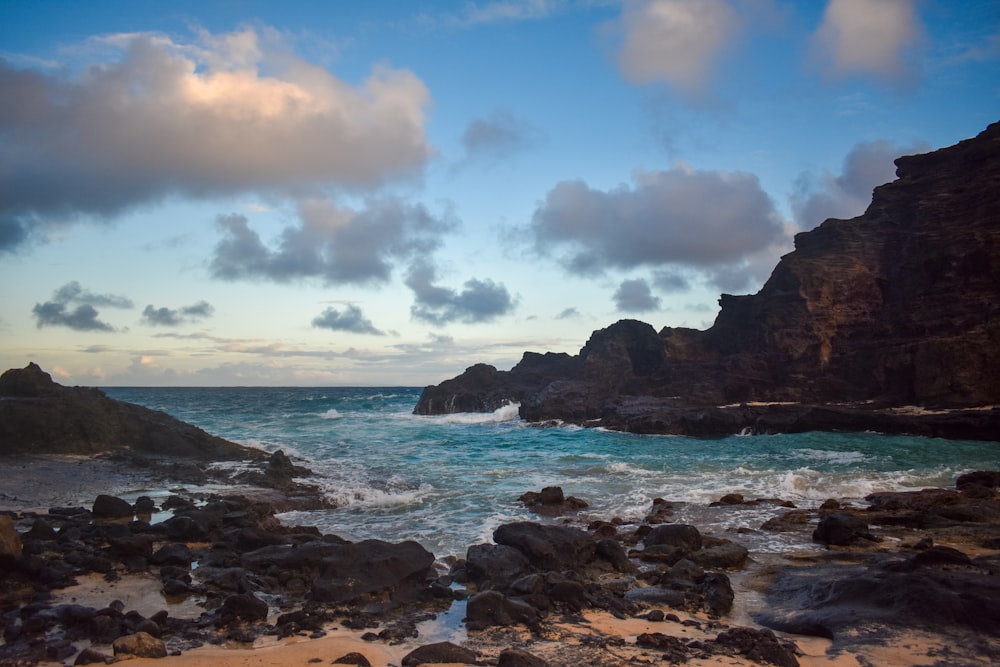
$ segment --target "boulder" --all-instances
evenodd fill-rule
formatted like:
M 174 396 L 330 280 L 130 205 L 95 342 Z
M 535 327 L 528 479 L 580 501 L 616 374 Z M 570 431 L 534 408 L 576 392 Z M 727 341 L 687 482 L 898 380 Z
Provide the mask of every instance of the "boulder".
M 501 651 L 498 660 L 498 667 L 549 667 L 550 663 L 545 660 L 525 651 L 518 649 L 509 648 Z
M 98 518 L 116 519 L 119 518 L 130 518 L 134 516 L 134 509 L 132 505 L 123 499 L 108 495 L 102 494 L 97 496 L 92 509 L 93 517 Z
M 167 656 L 167 651 L 163 641 L 145 632 L 139 632 L 114 639 L 112 645 L 115 656 L 143 658 L 162 658 Z
M 416 667 L 423 664 L 454 663 L 469 665 L 478 665 L 478 655 L 473 651 L 449 642 L 440 642 L 432 644 L 424 645 L 417 648 L 405 655 L 402 660 L 403 667 Z
M 852 515 L 840 512 L 836 512 L 822 517 L 812 536 L 813 541 L 830 546 L 847 546 L 874 542 L 878 540 L 869 530 L 868 523 L 862 519 Z
M 485 591 L 475 595 L 468 600 L 465 621 L 466 627 L 470 630 L 480 630 L 493 626 L 507 626 L 519 624 L 535 627 L 541 618 L 539 612 L 532 606 L 522 601 L 510 598 L 497 591 Z
M 529 522 L 516 522 L 498 527 L 494 532 L 493 539 L 498 544 L 514 547 L 527 557 L 533 568 L 544 570 L 561 570 L 584 567 L 591 563 L 595 558 L 597 547 L 595 540 L 587 533 L 579 529 L 557 525 L 547 525 Z

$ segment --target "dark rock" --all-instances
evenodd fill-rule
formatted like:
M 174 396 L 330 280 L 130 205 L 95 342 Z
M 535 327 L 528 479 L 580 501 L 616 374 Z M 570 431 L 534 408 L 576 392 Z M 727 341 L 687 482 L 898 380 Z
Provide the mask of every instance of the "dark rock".
M 99 663 L 110 664 L 115 661 L 115 658 L 102 653 L 90 647 L 86 647 L 78 654 L 73 665 L 87 665 Z
M 724 573 L 711 572 L 706 574 L 699 586 L 699 591 L 704 601 L 704 606 L 712 615 L 721 616 L 728 614 L 731 610 L 735 599 L 735 593 L 728 578 Z
M 149 559 L 151 563 L 162 566 L 170 566 L 189 567 L 195 558 L 187 544 L 174 542 L 166 544 L 162 546 L 150 555 Z
M 111 399 L 97 388 L 65 387 L 52 381 L 51 377 L 33 362 L 23 369 L 9 369 L 0 378 L 0 422 L 0 454 L 40 453 L 87 455 L 108 452 L 130 451 L 158 457 L 181 457 L 204 461 L 217 460 L 250 460 L 264 458 L 264 453 L 210 435 L 198 428 L 175 419 L 162 412 Z
M 42 517 L 37 517 L 33 522 L 31 528 L 23 535 L 24 539 L 29 540 L 50 541 L 56 539 L 57 535 L 55 529 L 47 520 Z
M 786 646 L 769 630 L 765 629 L 759 630 L 741 627 L 724 630 L 715 638 L 714 643 L 720 646 L 728 648 L 756 663 L 775 665 L 779 667 L 799 667 L 799 662 L 795 655 L 794 645 Z
M 596 543 L 590 535 L 578 529 L 565 526 L 547 525 L 529 522 L 516 522 L 498 527 L 494 532 L 494 541 L 498 544 L 514 547 L 523 553 L 534 567 L 543 570 L 561 570 L 587 566 L 594 560 L 597 548 Z
M 672 664 L 677 664 L 686 662 L 688 658 L 688 648 L 684 641 L 679 638 L 656 632 L 654 633 L 645 633 L 639 634 L 636 638 L 636 645 L 645 648 L 655 649 L 663 654 L 661 659 Z
M 254 621 L 261 621 L 266 620 L 269 608 L 267 603 L 251 594 L 237 594 L 226 597 L 220 610 L 220 619 L 225 623 L 229 623 L 235 620 Z
M 813 541 L 826 545 L 845 546 L 874 542 L 878 539 L 870 533 L 867 522 L 853 515 L 842 513 L 833 513 L 823 517 L 812 535 Z
M 102 494 L 97 497 L 93 505 L 92 513 L 95 518 L 131 518 L 134 514 L 134 510 L 131 504 L 124 500 L 116 497 Z
M 741 432 L 764 433 L 821 430 L 872 431 L 965 439 L 995 440 L 1000 432 L 1000 408 L 976 409 L 1000 404 L 1000 233 L 995 206 L 996 182 L 1000 174 L 1000 123 L 993 123 L 977 137 L 931 153 L 897 158 L 897 180 L 876 188 L 866 213 L 851 220 L 831 219 L 795 237 L 795 250 L 783 257 L 757 295 L 721 295 L 719 314 L 710 330 L 665 327 L 658 333 L 648 324 L 625 319 L 594 333 L 577 356 L 527 354 L 509 372 L 478 364 L 457 377 L 425 389 L 414 410 L 419 414 L 494 410 L 505 402 L 520 402 L 520 415 L 530 421 L 561 420 L 634 432 L 718 436 Z M 919 414 L 891 407 L 921 405 L 943 410 Z
M 362 653 L 352 652 L 334 660 L 331 664 L 348 665 L 354 665 L 358 667 L 371 667 L 371 663 Z
M 702 538 L 699 530 L 694 525 L 680 524 L 662 524 L 655 527 L 643 538 L 643 542 L 646 547 L 657 546 L 668 546 L 680 548 L 684 551 L 690 553 L 700 550 L 702 546 Z
M 690 554 L 690 558 L 699 565 L 705 568 L 716 569 L 729 569 L 743 567 L 749 555 L 748 549 L 739 544 L 726 540 L 721 544 L 715 545 Z
M 587 502 L 573 496 L 566 497 L 561 487 L 544 487 L 541 492 L 527 492 L 520 497 L 519 501 L 524 503 L 529 508 L 541 514 L 550 515 L 557 515 L 589 507 Z
M 549 667 L 549 663 L 545 660 L 522 650 L 509 648 L 501 651 L 498 660 L 498 667 Z
M 532 627 L 536 626 L 540 619 L 539 612 L 531 606 L 521 601 L 509 598 L 497 591 L 486 591 L 477 594 L 470 598 L 467 604 L 465 623 L 469 630 L 481 630 L 495 625 L 504 626 L 522 624 Z
M 505 587 L 531 570 L 531 562 L 526 555 L 514 547 L 500 544 L 494 545 L 482 544 L 469 547 L 466 559 L 466 573 L 470 580 L 478 583 L 484 587 Z
M 336 549 L 323 559 L 323 570 L 313 584 L 309 594 L 311 599 L 328 603 L 350 602 L 368 594 L 387 592 L 397 599 L 415 595 L 425 588 L 435 557 L 414 541 L 390 543 L 379 540 L 365 540 L 357 543 L 336 545 Z
M 403 667 L 415 667 L 423 664 L 434 663 L 445 663 L 478 664 L 478 654 L 466 648 L 447 642 L 439 642 L 418 647 L 403 657 L 402 662 Z

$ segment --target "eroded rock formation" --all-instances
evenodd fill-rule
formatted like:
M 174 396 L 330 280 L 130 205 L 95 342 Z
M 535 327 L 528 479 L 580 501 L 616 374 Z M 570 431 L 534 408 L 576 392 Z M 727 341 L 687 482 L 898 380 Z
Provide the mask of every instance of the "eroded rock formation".
M 795 250 L 782 258 L 761 290 L 755 295 L 720 297 L 721 312 L 710 329 L 665 328 L 658 332 L 645 323 L 627 319 L 594 333 L 578 355 L 528 353 L 510 372 L 479 364 L 454 379 L 426 388 L 414 411 L 419 414 L 493 410 L 507 402 L 520 402 L 522 417 L 535 421 L 555 419 L 642 431 L 711 435 L 758 426 L 762 417 L 772 430 L 806 430 L 811 418 L 804 407 L 705 412 L 720 405 L 783 402 L 814 406 L 848 402 L 854 406 L 819 410 L 820 421 L 856 423 L 859 414 L 873 415 L 886 430 L 948 436 L 950 426 L 913 425 L 885 408 L 912 405 L 947 410 L 1000 405 L 1000 123 L 994 123 L 977 137 L 931 153 L 897 158 L 897 180 L 876 188 L 866 213 L 851 220 L 829 219 L 815 229 L 795 236 Z M 968 416 L 996 435 L 1000 417 L 993 410 Z

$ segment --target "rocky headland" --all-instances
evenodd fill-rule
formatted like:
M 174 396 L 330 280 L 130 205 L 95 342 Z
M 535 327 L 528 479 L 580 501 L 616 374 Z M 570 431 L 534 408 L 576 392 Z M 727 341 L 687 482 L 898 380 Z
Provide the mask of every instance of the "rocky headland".
M 864 214 L 851 220 L 830 219 L 795 237 L 795 250 L 782 258 L 761 290 L 755 295 L 720 297 L 721 311 L 708 330 L 666 327 L 658 332 L 649 324 L 627 319 L 595 332 L 577 355 L 527 352 L 509 372 L 479 363 L 457 377 L 426 388 L 413 411 L 418 414 L 492 411 L 507 403 L 519 403 L 522 418 L 535 422 L 555 420 L 635 432 L 716 436 L 741 432 L 790 432 L 812 430 L 863 430 L 968 439 L 1000 440 L 1000 342 L 1000 123 L 994 123 L 978 136 L 934 152 L 897 158 L 897 180 L 874 189 L 872 202 Z

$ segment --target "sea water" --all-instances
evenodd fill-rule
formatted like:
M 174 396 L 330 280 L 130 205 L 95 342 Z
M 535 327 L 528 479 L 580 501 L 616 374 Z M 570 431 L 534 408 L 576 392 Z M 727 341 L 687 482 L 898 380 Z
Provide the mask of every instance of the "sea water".
M 540 519 L 517 501 L 523 493 L 554 485 L 590 504 L 576 519 L 642 520 L 657 497 L 677 503 L 675 520 L 693 523 L 723 538 L 738 533 L 753 549 L 779 551 L 798 548 L 800 538 L 758 530 L 763 521 L 788 510 L 770 502 L 736 509 L 708 507 L 726 493 L 740 493 L 747 499 L 778 498 L 809 509 L 831 498 L 864 504 L 863 497 L 875 491 L 916 489 L 934 486 L 952 487 L 957 474 L 978 469 L 1000 469 L 1000 442 L 958 441 L 865 433 L 816 433 L 727 437 L 710 439 L 628 434 L 569 425 L 538 427 L 519 420 L 516 404 L 488 414 L 412 415 L 420 388 L 358 388 L 106 388 L 110 397 L 163 411 L 220 437 L 272 452 L 280 449 L 317 475 L 304 481 L 320 485 L 336 509 L 281 514 L 284 523 L 314 526 L 347 539 L 416 540 L 438 557 L 463 556 L 470 545 L 491 541 L 492 531 L 505 522 Z

